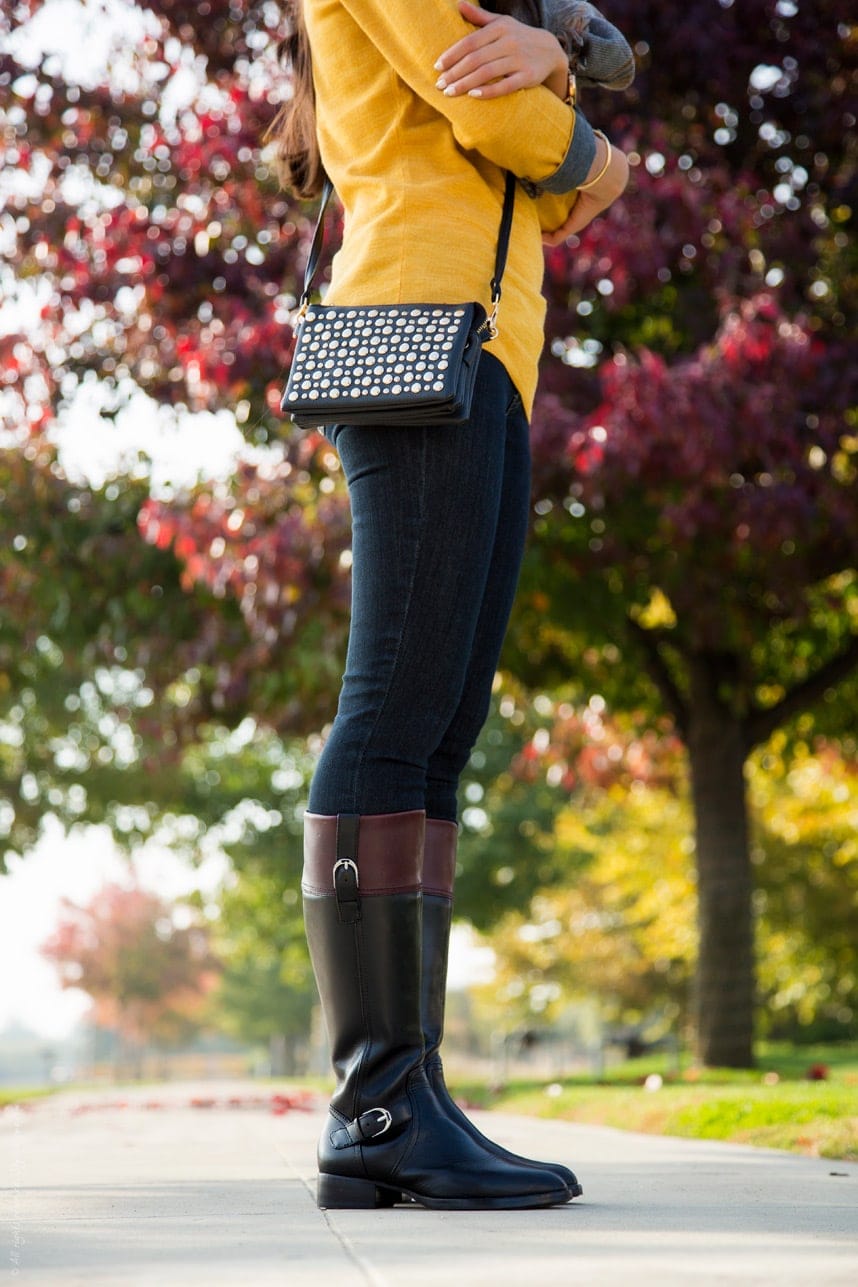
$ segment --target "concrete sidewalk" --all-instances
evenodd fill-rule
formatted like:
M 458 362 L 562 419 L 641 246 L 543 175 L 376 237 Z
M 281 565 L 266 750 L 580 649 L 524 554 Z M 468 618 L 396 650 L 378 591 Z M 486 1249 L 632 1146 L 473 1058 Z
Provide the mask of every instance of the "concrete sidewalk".
M 858 1166 L 722 1144 L 674 1140 L 497 1115 L 477 1115 L 481 1126 L 510 1148 L 572 1164 L 584 1183 L 584 1198 L 547 1211 L 439 1213 L 416 1207 L 370 1212 L 317 1210 L 314 1198 L 314 1153 L 320 1115 L 270 1102 L 271 1089 L 246 1082 L 151 1087 L 117 1092 L 64 1093 L 28 1108 L 0 1111 L 0 1281 L 38 1287 L 99 1285 L 289 1287 L 438 1287 L 566 1287 L 570 1284 L 779 1284 L 858 1284 Z M 215 1102 L 192 1107 L 193 1098 Z

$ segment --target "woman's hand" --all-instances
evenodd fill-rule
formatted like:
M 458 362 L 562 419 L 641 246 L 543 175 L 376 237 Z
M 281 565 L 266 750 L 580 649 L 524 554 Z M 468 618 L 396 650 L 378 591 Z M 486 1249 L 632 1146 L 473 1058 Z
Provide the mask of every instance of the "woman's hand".
M 564 99 L 568 88 L 568 58 L 554 36 L 544 29 L 531 27 L 507 16 L 492 13 L 460 0 L 459 9 L 463 17 L 478 29 L 446 49 L 435 65 L 441 74 L 436 84 L 448 97 L 464 94 L 489 99 L 509 94 L 521 89 L 543 84 Z
M 607 168 L 593 187 L 579 191 L 578 197 L 568 219 L 560 228 L 543 234 L 543 242 L 549 246 L 561 245 L 569 236 L 579 233 L 597 216 L 608 208 L 625 191 L 629 177 L 629 166 L 625 153 L 609 144 L 611 153 Z M 591 174 L 599 174 L 605 162 L 604 144 L 601 139 L 591 170 Z

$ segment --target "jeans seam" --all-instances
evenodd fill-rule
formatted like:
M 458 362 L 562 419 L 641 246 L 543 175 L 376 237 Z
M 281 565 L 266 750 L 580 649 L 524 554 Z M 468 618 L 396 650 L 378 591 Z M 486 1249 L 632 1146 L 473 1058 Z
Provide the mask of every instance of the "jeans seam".
M 425 509 L 427 429 L 422 427 L 420 474 L 419 525 L 416 546 L 406 600 L 405 609 L 401 623 L 395 652 L 383 698 L 378 707 L 374 721 L 361 749 L 354 776 L 352 802 L 352 812 L 357 811 L 360 779 L 366 756 L 376 730 L 388 703 L 401 652 L 403 638 L 412 610 L 416 577 L 422 551 L 425 528 Z

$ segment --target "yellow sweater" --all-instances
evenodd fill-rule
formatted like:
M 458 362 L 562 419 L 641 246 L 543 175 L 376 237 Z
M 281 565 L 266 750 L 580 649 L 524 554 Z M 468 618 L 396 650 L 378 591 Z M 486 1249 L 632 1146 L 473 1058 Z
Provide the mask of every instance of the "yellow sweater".
M 577 183 L 589 167 L 587 121 L 543 86 L 491 100 L 446 96 L 435 87 L 437 56 L 472 29 L 460 16 L 454 0 L 304 0 L 304 14 L 312 51 L 319 140 L 323 161 L 344 207 L 344 238 L 334 259 L 328 304 L 480 301 L 488 310 L 506 168 L 533 182 L 554 181 L 556 191 L 569 189 L 573 131 L 577 129 Z M 541 289 L 544 267 L 538 204 L 519 187 L 499 315 L 499 337 L 487 346 L 504 364 L 530 416 L 535 392 L 545 310 Z

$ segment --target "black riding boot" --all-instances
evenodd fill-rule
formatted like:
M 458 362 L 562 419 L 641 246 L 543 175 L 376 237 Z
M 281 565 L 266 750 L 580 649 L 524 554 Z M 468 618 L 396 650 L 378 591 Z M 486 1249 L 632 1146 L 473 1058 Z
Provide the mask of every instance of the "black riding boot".
M 567 1202 L 570 1195 L 555 1173 L 493 1157 L 441 1109 L 426 1078 L 421 1023 L 421 877 L 425 816 L 422 810 L 382 815 L 305 815 L 304 909 L 307 937 L 329 1037 L 337 1083 L 319 1145 L 319 1207 L 387 1207 L 404 1196 L 436 1209 L 483 1209 L 537 1207 Z
M 452 917 L 452 898 L 455 870 L 458 828 L 454 822 L 427 818 L 425 828 L 423 884 L 423 977 L 422 1024 L 425 1047 L 424 1063 L 426 1074 L 438 1102 L 449 1117 L 470 1134 L 471 1138 L 497 1158 L 516 1165 L 552 1171 L 568 1189 L 570 1198 L 579 1196 L 583 1191 L 574 1173 L 562 1164 L 533 1161 L 517 1156 L 484 1136 L 454 1102 L 445 1084 L 439 1049 L 443 1035 L 448 952 Z

